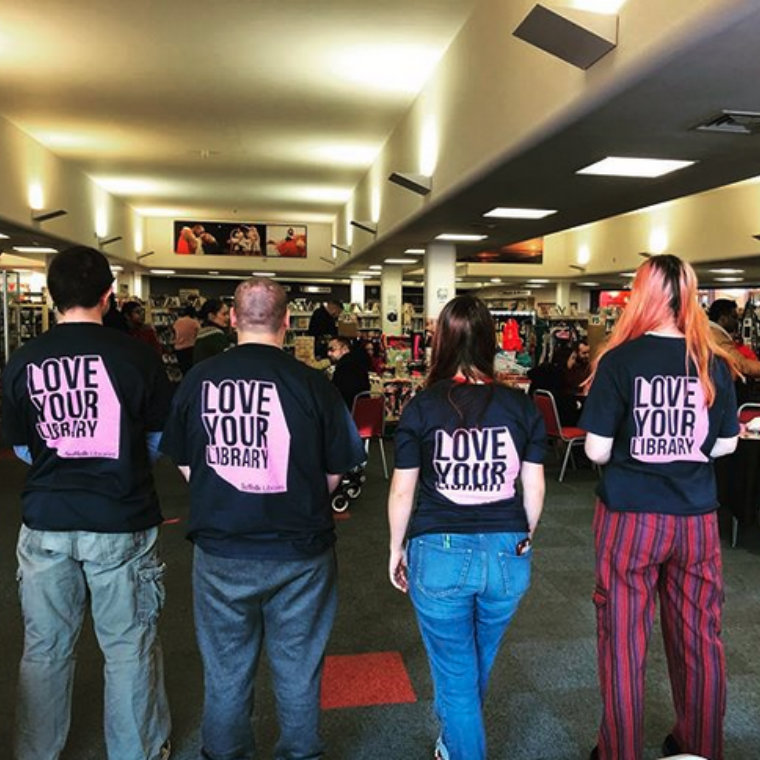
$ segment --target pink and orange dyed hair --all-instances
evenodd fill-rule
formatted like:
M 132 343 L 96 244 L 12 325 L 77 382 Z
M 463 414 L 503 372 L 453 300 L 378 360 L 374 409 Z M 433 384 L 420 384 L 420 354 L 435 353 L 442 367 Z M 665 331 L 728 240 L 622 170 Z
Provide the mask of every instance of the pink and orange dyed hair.
M 697 278 L 692 266 L 673 255 L 660 255 L 651 257 L 639 267 L 632 288 L 631 296 L 606 345 L 594 361 L 591 383 L 601 357 L 610 350 L 649 331 L 657 331 L 669 326 L 674 326 L 685 336 L 687 361 L 691 360 L 696 367 L 707 405 L 712 406 L 715 396 L 715 387 L 710 374 L 709 365 L 713 354 L 726 360 L 734 376 L 738 374 L 733 358 L 716 344 L 711 334 L 707 317 L 699 306 L 697 298 Z

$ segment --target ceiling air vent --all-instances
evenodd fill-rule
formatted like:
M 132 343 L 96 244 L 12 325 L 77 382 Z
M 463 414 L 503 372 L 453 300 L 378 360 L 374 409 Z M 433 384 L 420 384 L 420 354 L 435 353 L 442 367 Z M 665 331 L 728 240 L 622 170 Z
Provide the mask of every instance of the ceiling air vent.
M 760 132 L 760 113 L 755 112 L 728 110 L 723 110 L 705 122 L 696 126 L 696 130 L 711 132 L 737 134 L 752 134 Z

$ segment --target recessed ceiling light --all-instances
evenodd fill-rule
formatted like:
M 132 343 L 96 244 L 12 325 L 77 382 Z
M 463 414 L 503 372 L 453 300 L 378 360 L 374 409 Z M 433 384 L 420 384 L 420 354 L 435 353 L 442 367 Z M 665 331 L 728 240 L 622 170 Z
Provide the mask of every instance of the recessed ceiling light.
M 474 242 L 486 239 L 487 235 L 471 234 L 443 233 L 436 236 L 437 241 L 438 240 L 457 242 Z
M 735 268 L 717 268 L 708 270 L 710 273 L 726 275 L 742 274 L 746 270 Z
M 382 265 L 377 264 L 375 265 L 370 265 L 368 268 L 368 269 L 377 271 L 382 270 Z
M 592 287 L 599 286 L 600 283 L 596 282 L 586 281 L 582 282 L 576 283 L 581 286 Z
M 251 274 L 256 277 L 272 277 L 276 276 L 276 272 L 267 272 L 255 271 Z
M 528 284 L 546 284 L 550 282 L 550 281 L 551 280 L 547 279 L 532 278 L 526 282 L 528 282 Z
M 503 279 L 496 277 L 492 278 L 490 278 L 490 282 L 493 283 L 501 283 Z
M 0 234 L 0 239 L 9 239 L 9 236 L 5 234 L 1 233 Z
M 212 270 L 207 273 L 210 275 L 219 275 L 219 271 L 213 270 Z
M 421 248 L 409 248 L 404 251 L 405 254 L 420 255 L 421 255 L 425 253 L 425 249 Z
M 617 157 L 608 157 L 600 161 L 578 170 L 576 174 L 611 176 L 652 178 L 659 177 L 694 164 L 695 161 L 655 159 Z
M 122 272 L 123 270 L 123 266 L 119 265 L 111 265 L 111 268 L 110 266 L 112 272 Z
M 740 282 L 744 281 L 744 278 L 740 277 L 716 277 L 714 281 L 721 282 Z
M 390 258 L 383 260 L 388 264 L 416 264 L 419 262 L 415 259 L 403 258 Z
M 150 274 L 161 275 L 167 275 L 176 274 L 175 270 L 171 269 L 150 269 Z
M 58 249 L 50 247 L 32 246 L 13 246 L 13 250 L 22 253 L 57 253 Z
M 359 275 L 364 275 L 372 277 L 376 277 L 377 273 L 374 271 L 363 270 L 358 272 Z
M 628 277 L 632 278 L 636 276 L 636 272 L 622 272 L 621 271 L 620 276 L 624 277 Z
M 513 219 L 542 219 L 557 212 L 556 210 L 527 208 L 517 208 L 497 207 L 483 215 L 483 217 Z

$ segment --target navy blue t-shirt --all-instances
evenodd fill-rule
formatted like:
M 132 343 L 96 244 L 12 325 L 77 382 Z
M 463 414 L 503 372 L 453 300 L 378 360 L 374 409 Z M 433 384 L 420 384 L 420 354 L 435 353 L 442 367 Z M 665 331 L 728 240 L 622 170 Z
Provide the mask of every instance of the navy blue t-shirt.
M 467 384 L 444 380 L 417 394 L 404 409 L 395 434 L 395 467 L 399 469 L 420 469 L 417 503 L 409 528 L 409 537 L 427 533 L 467 533 L 527 531 L 527 520 L 521 494 L 516 487 L 522 461 L 542 464 L 545 451 L 545 431 L 542 418 L 532 401 L 523 393 L 498 385 Z
M 227 557 L 278 558 L 295 559 L 320 554 L 335 542 L 334 524 L 325 474 L 345 473 L 365 460 L 365 451 L 343 399 L 325 376 L 272 345 L 244 344 L 192 367 L 176 392 L 160 448 L 180 466 L 190 466 L 191 511 L 188 537 L 209 553 Z
M 162 521 L 146 443 L 146 434 L 162 430 L 168 410 L 170 390 L 161 360 L 151 348 L 129 336 L 95 323 L 62 323 L 14 351 L 3 374 L 3 430 L 6 444 L 29 447 L 33 460 L 22 495 L 23 521 L 31 529 L 56 531 L 133 532 L 156 526 Z
M 717 391 L 714 403 L 708 409 L 695 367 L 690 361 L 687 371 L 685 342 L 683 338 L 647 334 L 615 348 L 602 357 L 578 425 L 590 433 L 614 439 L 610 461 L 604 468 L 597 494 L 609 509 L 616 511 L 633 511 L 685 515 L 702 514 L 717 509 L 716 486 L 710 453 L 717 438 L 730 438 L 738 433 L 735 391 L 729 369 L 724 360 L 714 356 L 709 369 Z

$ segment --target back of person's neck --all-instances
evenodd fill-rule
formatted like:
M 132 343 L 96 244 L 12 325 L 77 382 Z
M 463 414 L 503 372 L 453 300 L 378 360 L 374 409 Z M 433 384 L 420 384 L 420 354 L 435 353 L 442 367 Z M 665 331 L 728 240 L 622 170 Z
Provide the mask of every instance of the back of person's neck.
M 56 319 L 57 324 L 78 323 L 93 323 L 102 325 L 103 319 L 103 314 L 100 305 L 90 308 L 77 306 L 69 308 L 64 312 L 59 312 Z
M 251 344 L 269 345 L 282 350 L 285 335 L 260 332 L 244 331 L 238 330 L 238 345 Z

